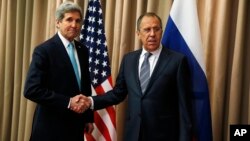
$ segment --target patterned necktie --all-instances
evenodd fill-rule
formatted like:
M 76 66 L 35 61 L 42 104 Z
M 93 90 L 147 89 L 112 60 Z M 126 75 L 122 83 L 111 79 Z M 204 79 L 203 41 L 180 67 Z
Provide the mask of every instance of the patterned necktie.
M 152 55 L 152 54 L 148 52 L 146 53 L 145 54 L 144 60 L 141 66 L 140 75 L 140 81 L 142 93 L 144 94 L 145 91 L 147 87 L 150 77 L 150 66 L 148 58 Z
M 70 42 L 68 45 L 67 50 L 68 48 L 68 53 L 73 67 L 74 69 L 75 74 L 77 79 L 78 85 L 81 91 L 81 84 L 80 86 L 81 83 L 79 74 L 78 69 L 77 63 L 75 58 L 74 51 L 74 47 L 72 43 Z

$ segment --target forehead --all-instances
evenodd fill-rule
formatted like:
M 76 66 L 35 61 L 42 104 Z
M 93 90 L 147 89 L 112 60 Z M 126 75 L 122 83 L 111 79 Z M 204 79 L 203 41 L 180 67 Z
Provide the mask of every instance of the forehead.
M 143 16 L 140 26 L 141 27 L 156 26 L 160 26 L 160 22 L 157 17 L 151 16 L 145 16 L 144 18 Z
M 72 12 L 68 12 L 64 13 L 64 18 L 72 17 L 77 18 L 81 18 L 81 16 L 79 12 L 77 11 L 70 11 Z

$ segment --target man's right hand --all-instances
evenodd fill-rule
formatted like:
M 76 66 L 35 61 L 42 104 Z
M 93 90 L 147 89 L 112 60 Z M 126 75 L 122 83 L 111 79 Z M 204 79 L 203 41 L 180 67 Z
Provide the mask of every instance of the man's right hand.
M 87 97 L 82 94 L 78 94 L 80 95 L 77 95 L 71 98 L 70 103 L 70 109 L 77 113 L 82 113 L 86 111 L 91 105 L 91 100 Z

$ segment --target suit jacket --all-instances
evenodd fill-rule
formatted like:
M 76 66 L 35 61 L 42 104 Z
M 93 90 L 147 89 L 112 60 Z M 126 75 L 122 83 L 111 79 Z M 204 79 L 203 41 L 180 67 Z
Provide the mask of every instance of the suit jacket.
M 30 141 L 53 141 L 57 140 L 64 141 L 80 141 L 84 140 L 83 137 L 84 126 L 86 122 L 93 122 L 93 112 L 89 110 L 82 114 L 78 114 L 74 112 L 67 108 L 69 103 L 70 98 L 76 95 L 81 93 L 90 96 L 91 94 L 91 83 L 88 68 L 88 52 L 87 48 L 80 43 L 76 41 L 75 42 L 76 49 L 78 54 L 79 63 L 81 68 L 81 85 L 82 91 L 80 91 L 78 85 L 72 65 L 66 50 L 61 40 L 57 33 L 55 36 L 41 44 L 34 49 L 32 61 L 28 72 L 25 86 L 24 91 L 24 96 L 29 99 L 37 103 L 36 109 L 34 114 L 32 130 Z
M 144 95 L 143 95 L 141 91 L 138 72 L 139 58 L 142 50 L 138 50 L 125 55 L 122 61 L 119 72 L 114 89 L 106 94 L 105 95 L 93 97 L 94 103 L 94 109 L 100 109 L 109 105 L 116 104 L 122 101 L 128 96 L 128 105 L 126 113 L 124 136 L 124 141 L 138 141 L 139 136 L 144 141 L 186 141 L 190 140 L 191 134 L 190 108 L 189 71 L 186 58 L 181 54 L 169 50 L 163 47 L 158 60 L 158 61 L 155 67 Z

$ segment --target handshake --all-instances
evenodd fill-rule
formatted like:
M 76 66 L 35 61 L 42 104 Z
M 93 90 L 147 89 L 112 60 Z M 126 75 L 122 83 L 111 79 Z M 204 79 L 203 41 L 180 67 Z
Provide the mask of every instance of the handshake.
M 92 103 L 90 98 L 83 95 L 84 94 L 80 94 L 75 96 L 71 98 L 70 97 L 70 102 L 69 109 L 75 112 L 80 114 L 81 113 L 85 112 L 88 108 L 89 109 Z

